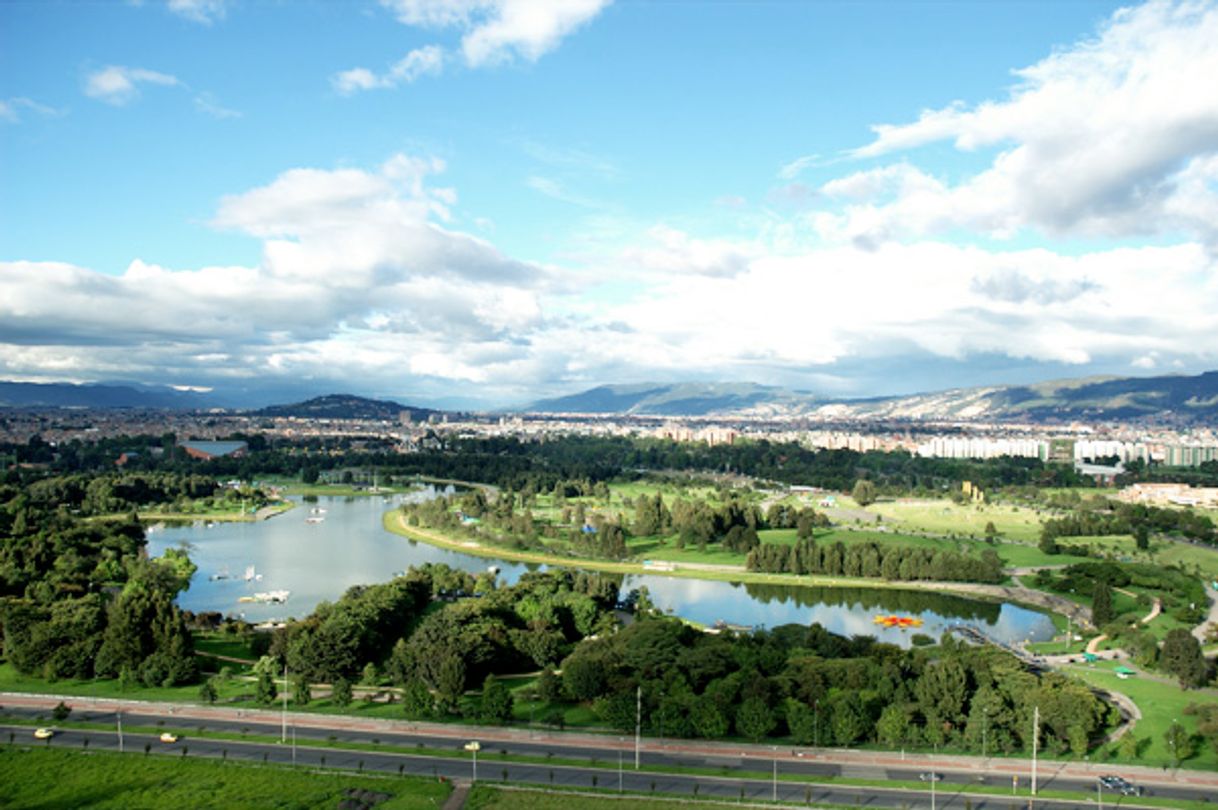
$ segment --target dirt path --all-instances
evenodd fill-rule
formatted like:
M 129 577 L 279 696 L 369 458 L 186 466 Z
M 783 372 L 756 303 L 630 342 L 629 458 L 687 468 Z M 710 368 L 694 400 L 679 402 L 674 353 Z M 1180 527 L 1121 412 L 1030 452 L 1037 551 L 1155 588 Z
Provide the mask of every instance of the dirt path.
M 1206 644 L 1206 639 L 1207 629 L 1211 626 L 1218 627 L 1218 591 L 1213 588 L 1212 584 L 1206 584 L 1205 587 L 1207 596 L 1210 602 L 1208 615 L 1199 625 L 1192 630 L 1193 636 L 1199 640 L 1202 644 Z

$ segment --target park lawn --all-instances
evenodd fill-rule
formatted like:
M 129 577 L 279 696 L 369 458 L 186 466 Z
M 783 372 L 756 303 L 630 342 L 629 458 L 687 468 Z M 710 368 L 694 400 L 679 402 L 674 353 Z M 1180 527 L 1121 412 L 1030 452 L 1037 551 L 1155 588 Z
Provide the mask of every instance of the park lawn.
M 331 810 L 345 798 L 344 791 L 353 789 L 388 794 L 391 798 L 376 805 L 379 810 L 410 810 L 440 807 L 451 791 L 450 785 L 423 778 L 390 778 L 296 770 L 282 767 L 177 757 L 147 756 L 134 768 L 133 756 L 102 752 L 80 752 L 51 749 L 40 750 L 9 746 L 0 751 L 0 805 L 8 808 L 87 807 L 129 810 L 172 808 L 216 808 L 251 807 Z
M 1140 707 L 1143 716 L 1131 731 L 1142 743 L 1135 764 L 1160 765 L 1172 765 L 1172 757 L 1164 736 L 1173 721 L 1177 721 L 1191 734 L 1197 734 L 1196 718 L 1185 714 L 1184 709 L 1191 704 L 1218 703 L 1218 696 L 1210 689 L 1208 694 L 1194 690 L 1185 691 L 1173 682 L 1163 683 L 1141 674 L 1125 679 L 1119 679 L 1113 670 L 1120 662 L 1102 661 L 1091 664 L 1077 664 L 1064 667 L 1064 671 L 1081 679 L 1090 685 L 1127 695 Z M 1181 764 L 1185 767 L 1212 770 L 1218 769 L 1218 754 L 1210 745 L 1196 745 L 1196 753 Z M 1114 750 L 1109 753 L 1114 759 L 1118 756 Z
M 243 659 L 254 663 L 259 657 L 253 653 L 250 643 L 250 639 L 237 637 L 215 632 L 196 632 L 193 637 L 196 651 L 213 655 L 217 655 Z
M 961 534 L 983 537 L 987 523 L 992 522 L 1002 538 L 1032 543 L 1040 538 L 1041 516 L 1033 508 L 1001 504 L 959 504 L 947 499 L 924 500 L 879 501 L 869 506 L 867 510 L 881 515 L 884 521 L 893 523 L 902 531 L 942 535 Z
M 1152 541 L 1151 546 L 1154 561 L 1161 565 L 1176 565 L 1187 571 L 1192 571 L 1210 581 L 1218 581 L 1218 548 L 1210 548 L 1177 541 L 1163 540 L 1165 541 Z
M 84 697 L 132 699 L 193 703 L 199 702 L 200 684 L 169 687 L 152 687 L 136 686 L 123 690 L 116 679 L 79 680 L 71 679 L 62 679 L 54 681 L 22 675 L 7 661 L 0 664 L 0 691 L 51 693 Z M 230 699 L 253 693 L 253 684 L 236 680 L 217 685 L 220 700 Z

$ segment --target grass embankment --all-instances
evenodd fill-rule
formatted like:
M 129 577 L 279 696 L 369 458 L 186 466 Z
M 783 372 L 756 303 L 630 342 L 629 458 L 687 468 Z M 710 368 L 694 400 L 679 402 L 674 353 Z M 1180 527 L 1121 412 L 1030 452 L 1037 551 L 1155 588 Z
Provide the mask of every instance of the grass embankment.
M 917 590 L 926 586 L 922 581 L 891 581 L 880 579 L 807 575 L 771 574 L 734 569 L 690 568 L 661 569 L 646 566 L 643 562 L 603 560 L 513 549 L 450 536 L 436 530 L 407 526 L 398 510 L 391 510 L 383 516 L 384 529 L 412 541 L 421 542 L 462 553 L 485 558 L 626 574 L 660 574 L 664 576 L 739 583 L 752 583 L 791 586 L 839 587 L 900 590 Z M 980 599 L 988 598 L 983 590 L 989 586 L 963 583 L 936 583 L 936 589 Z
M 71 752 L 54 749 L 40 750 L 9 746 L 0 749 L 0 805 L 10 808 L 84 807 L 121 810 L 180 808 L 214 808 L 221 810 L 236 807 L 334 809 L 352 789 L 387 794 L 389 798 L 375 806 L 380 810 L 411 810 L 440 807 L 451 791 L 450 785 L 423 778 L 390 778 L 296 770 L 285 767 L 183 758 L 145 757 L 133 768 L 131 756 L 102 752 Z
M 1071 665 L 1064 668 L 1066 672 L 1081 679 L 1091 685 L 1126 695 L 1138 705 L 1143 715 L 1131 731 L 1141 743 L 1136 761 L 1140 764 L 1169 766 L 1173 765 L 1173 758 L 1164 736 L 1173 722 L 1177 722 L 1191 735 L 1198 734 L 1196 717 L 1184 714 L 1184 709 L 1191 704 L 1218 703 L 1218 697 L 1213 690 L 1199 691 L 1185 691 L 1173 682 L 1166 683 L 1140 675 L 1121 680 L 1114 671 L 1121 662 L 1098 662 L 1090 665 Z M 1210 744 L 1193 745 L 1197 753 L 1182 763 L 1184 767 L 1212 770 L 1218 770 L 1218 754 Z

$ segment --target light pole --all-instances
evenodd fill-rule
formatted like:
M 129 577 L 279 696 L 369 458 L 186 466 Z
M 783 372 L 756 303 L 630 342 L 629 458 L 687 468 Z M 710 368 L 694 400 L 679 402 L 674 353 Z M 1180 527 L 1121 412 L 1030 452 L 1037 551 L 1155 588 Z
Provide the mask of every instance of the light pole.
M 121 754 L 124 750 L 121 720 L 121 710 L 116 713 L 117 721 L 117 729 L 119 748 Z
M 640 770 L 640 754 L 641 732 L 641 685 L 637 687 L 636 700 L 636 723 L 635 746 L 635 770 Z
M 286 713 L 287 709 L 288 689 L 288 669 L 285 659 L 284 670 L 284 684 L 282 708 L 281 739 L 281 744 L 286 742 L 287 732 Z
M 625 742 L 624 740 L 619 740 L 618 757 L 619 761 L 618 765 L 619 779 L 619 793 L 623 792 L 623 749 Z
M 987 748 L 988 716 L 989 718 L 989 707 L 986 707 L 983 711 L 983 729 L 982 733 L 983 739 L 983 750 L 982 752 L 983 760 L 986 758 Z
M 1039 706 L 1034 707 L 1033 730 L 1033 752 L 1031 778 L 1031 784 L 1030 805 L 1037 792 L 1037 762 L 1039 727 Z
M 936 810 L 936 783 L 938 774 L 932 771 L 930 775 L 931 793 L 931 810 Z
M 777 746 L 772 746 L 772 762 L 773 766 L 772 787 L 772 800 L 776 802 L 777 800 Z
M 1097 795 L 1097 810 L 1103 810 L 1102 799 L 1102 788 L 1103 784 L 1101 780 L 1097 779 L 1096 785 Z
M 814 701 L 814 747 L 819 747 L 819 698 Z
M 477 753 L 480 749 L 480 742 L 476 741 L 471 741 L 464 746 L 465 750 L 472 752 L 472 782 L 476 784 L 477 772 Z

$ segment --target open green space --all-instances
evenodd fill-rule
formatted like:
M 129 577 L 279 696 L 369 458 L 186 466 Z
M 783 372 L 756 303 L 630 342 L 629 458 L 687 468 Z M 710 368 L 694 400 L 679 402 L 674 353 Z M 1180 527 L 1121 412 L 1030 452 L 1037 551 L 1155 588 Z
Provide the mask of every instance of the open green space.
M 175 808 L 214 808 L 221 810 L 238 807 L 333 810 L 353 789 L 386 794 L 389 798 L 375 805 L 382 810 L 410 810 L 439 807 L 452 789 L 449 785 L 422 778 L 391 778 L 297 770 L 285 767 L 162 756 L 144 756 L 137 767 L 132 767 L 133 756 L 101 752 L 74 752 L 18 746 L 0 747 L 0 805 L 9 808 L 89 807 L 128 810 Z
M 1034 543 L 1039 538 L 1041 514 L 1031 507 L 1002 504 L 957 504 L 950 500 L 902 500 L 880 501 L 869 506 L 868 510 L 881 516 L 885 522 L 891 522 L 898 531 L 915 532 L 942 535 L 968 535 L 983 538 L 987 524 L 992 522 L 1000 537 L 1011 540 Z
M 1093 664 L 1068 665 L 1063 670 L 1093 686 L 1129 696 L 1139 707 L 1143 715 L 1131 731 L 1141 743 L 1137 761 L 1142 764 L 1171 766 L 1173 758 L 1164 736 L 1173 722 L 1177 722 L 1191 735 L 1197 735 L 1196 717 L 1184 713 L 1185 708 L 1192 704 L 1218 703 L 1218 693 L 1214 690 L 1183 690 L 1174 681 L 1168 682 L 1141 674 L 1124 679 L 1118 677 L 1115 670 L 1122 663 L 1101 661 Z M 1196 752 L 1192 757 L 1182 762 L 1183 767 L 1211 770 L 1218 769 L 1218 754 L 1213 746 L 1206 744 L 1193 745 Z

